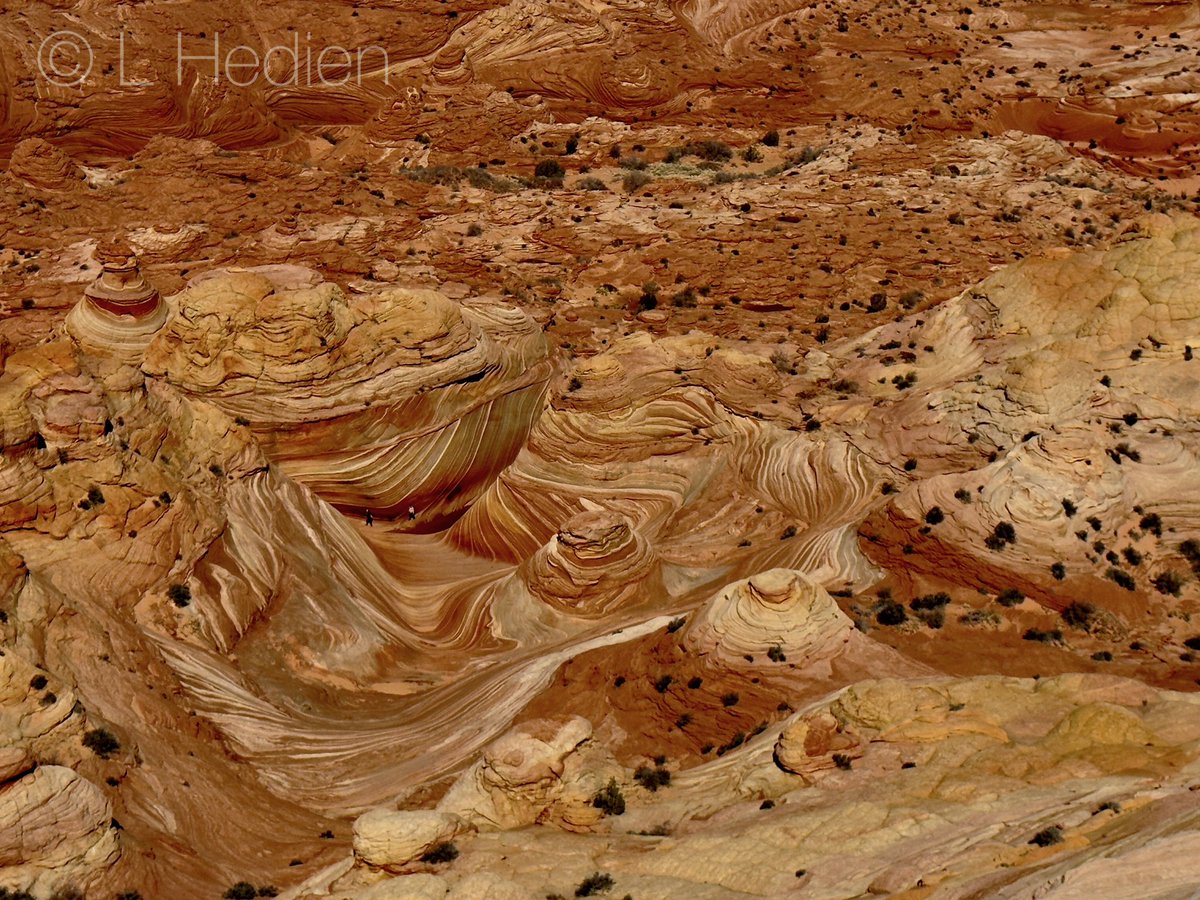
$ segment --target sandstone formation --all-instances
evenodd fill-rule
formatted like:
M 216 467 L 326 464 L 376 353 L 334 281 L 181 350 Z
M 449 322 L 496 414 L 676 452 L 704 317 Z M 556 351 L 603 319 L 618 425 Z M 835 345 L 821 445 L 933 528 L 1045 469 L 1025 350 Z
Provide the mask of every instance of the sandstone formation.
M 315 889 L 297 896 L 414 896 L 434 888 L 437 896 L 469 896 L 465 873 L 484 866 L 492 878 L 517 885 L 527 892 L 563 891 L 598 868 L 615 880 L 615 890 L 659 897 L 784 896 L 799 888 L 814 896 L 887 895 L 921 890 L 923 896 L 954 897 L 966 894 L 1076 896 L 1104 873 L 1130 871 L 1149 896 L 1172 897 L 1199 874 L 1193 859 L 1178 852 L 1189 845 L 1197 824 L 1193 785 L 1200 726 L 1193 695 L 1158 691 L 1134 681 L 1097 675 L 1069 675 L 1040 680 L 991 677 L 864 681 L 821 699 L 741 750 L 686 773 L 660 792 L 638 794 L 635 808 L 612 820 L 620 833 L 569 834 L 552 827 L 511 825 L 518 831 L 485 831 L 456 843 L 462 856 L 436 875 L 407 876 L 366 888 Z M 654 831 L 642 830 L 648 822 L 670 823 Z
M 602 814 L 590 801 L 612 779 L 624 779 L 624 773 L 605 749 L 592 742 L 592 724 L 577 716 L 560 725 L 547 722 L 528 722 L 519 730 L 507 733 L 487 748 L 479 760 L 458 779 L 439 804 L 439 809 L 456 813 L 481 828 L 508 830 L 538 823 L 552 823 L 567 830 L 584 830 L 600 821 Z
M 462 307 L 434 291 L 398 288 L 352 297 L 308 271 L 287 267 L 259 272 L 251 271 L 204 277 L 174 298 L 175 314 L 146 355 L 146 371 L 246 422 L 259 438 L 268 456 L 288 473 L 340 508 L 399 518 L 412 506 L 426 531 L 454 518 L 516 453 L 538 408 L 549 369 L 544 341 L 527 317 L 510 308 L 482 300 Z
M 943 4 L 511 0 L 385 4 L 30 3 L 0 18 L 0 895 L 43 900 L 406 898 L 1056 897 L 1187 898 L 1199 883 L 1200 541 L 1195 349 L 1200 343 L 1200 120 L 1196 113 L 1196 11 L 1187 5 Z
M 436 845 L 455 837 L 463 830 L 464 824 L 457 816 L 433 811 L 393 811 L 379 808 L 357 818 L 354 827 L 354 849 L 356 857 L 370 865 L 386 869 L 399 868 L 416 860 Z
M 1095 313 L 1118 301 L 1088 292 L 1051 330 L 1035 331 L 1031 292 L 1082 273 L 1126 273 L 1111 297 L 1161 297 L 1164 323 L 1188 322 L 1186 279 L 1199 260 L 1188 220 L 1150 219 L 1108 254 L 1025 262 L 911 322 L 903 320 L 796 360 L 796 375 L 699 331 L 677 337 L 632 336 L 563 372 L 544 411 L 535 407 L 552 372 L 542 337 L 512 309 L 409 287 L 352 294 L 298 267 L 199 276 L 183 293 L 159 300 L 124 252 L 105 251 L 106 272 L 73 313 L 62 338 L 10 354 L 4 371 L 9 623 L 16 645 L 45 659 L 49 609 L 69 609 L 84 630 L 104 629 L 169 687 L 118 707 L 91 686 L 93 663 L 69 663 L 82 704 L 141 743 L 163 741 L 128 712 L 150 703 L 164 722 L 204 718 L 185 745 L 201 749 L 210 732 L 245 761 L 239 774 L 211 757 L 180 786 L 211 803 L 224 782 L 286 808 L 280 853 L 318 822 L 357 816 L 351 863 L 331 844 L 294 895 L 404 895 L 390 872 L 451 897 L 472 869 L 449 858 L 477 845 L 499 890 L 542 890 L 548 858 L 586 859 L 569 835 L 689 833 L 703 817 L 735 821 L 747 790 L 771 802 L 872 763 L 879 746 L 902 744 L 920 769 L 957 741 L 1015 742 L 1007 721 L 1052 707 L 1063 714 L 1039 736 L 1039 773 L 1068 758 L 1063 778 L 1118 777 L 1128 766 L 1109 745 L 1154 746 L 1160 731 L 1081 694 L 1055 706 L 1041 685 L 966 679 L 959 688 L 931 687 L 932 658 L 908 656 L 902 635 L 943 626 L 948 594 L 890 633 L 889 599 L 841 610 L 829 590 L 853 597 L 900 563 L 920 579 L 944 576 L 945 559 L 987 592 L 1014 583 L 1053 610 L 1047 560 L 1063 541 L 1045 528 L 1054 495 L 1074 499 L 1081 522 L 1137 515 L 1139 556 L 1126 554 L 1111 566 L 1175 567 L 1176 544 L 1150 539 L 1188 526 L 1169 507 L 1169 480 L 1153 473 L 1156 440 L 1186 444 L 1187 388 L 1163 389 L 1191 333 L 1168 331 L 1137 358 L 1086 351 L 1054 334 L 1096 334 Z M 13 738 L 4 758 L 14 815 L 39 802 L 71 836 L 66 844 L 14 843 L 14 888 L 122 884 L 148 870 L 121 851 L 107 818 L 151 841 L 165 826 L 140 817 L 141 796 L 174 770 L 170 754 L 132 763 L 129 776 L 106 775 L 122 809 L 88 778 L 75 697 L 64 687 Z M 447 497 L 440 516 L 470 507 L 440 538 L 368 529 L 341 515 L 320 494 L 331 490 L 348 510 L 395 512 L 413 495 L 470 482 L 477 501 Z M 827 859 L 822 884 L 893 890 L 930 872 L 924 852 L 884 866 Z M 629 867 L 651 894 L 734 890 L 732 856 L 693 876 L 671 867 Z M 924 398 L 873 376 L 893 342 L 940 341 L 917 380 Z M 1083 408 L 1062 405 L 1064 359 L 1110 375 L 1101 399 Z M 790 377 L 818 398 L 836 380 L 862 384 L 813 412 L 763 408 Z M 1129 608 L 1114 604 L 1070 621 L 1091 645 L 1128 633 Z M 383 486 L 344 467 L 323 470 L 366 438 L 394 463 Z M 1160 647 L 1183 647 L 1190 593 L 1151 632 Z M 992 799 L 968 828 L 978 838 L 1023 805 Z M 520 871 L 488 855 L 511 840 L 535 855 Z M 154 871 L 151 891 L 194 882 L 187 853 L 174 875 Z M 185 833 L 231 871 L 239 859 L 194 828 Z M 977 861 L 937 878 L 991 884 Z M 1137 445 L 1100 457 L 1116 421 Z M 770 858 L 747 893 L 778 893 Z M 139 296 L 146 310 L 115 315 L 104 305 Z M 561 703 L 574 691 L 587 718 L 562 719 Z M 627 813 L 606 815 L 606 790 L 624 793 Z M 1045 401 L 1019 392 L 1041 370 Z M 1083 464 L 1064 468 L 1055 454 L 1073 445 Z M 453 784 L 426 795 L 427 788 L 465 765 Z M 864 672 L 906 679 L 872 688 Z M 497 421 L 497 403 L 531 411 Z M 962 501 L 962 486 L 986 475 L 985 485 Z M 612 844 L 611 867 L 625 865 L 624 845 Z M 1013 773 L 1016 763 L 988 763 L 984 771 Z M 109 331 L 77 310 L 110 316 Z M 1119 373 L 1142 370 L 1123 392 Z M 907 539 L 924 555 L 894 549 Z M 1084 506 L 1100 490 L 1108 505 Z
M 1200 229 L 1193 218 L 1148 218 L 1108 252 L 1032 259 L 1003 271 L 917 321 L 885 326 L 812 361 L 816 366 L 859 385 L 873 400 L 868 412 L 852 401 L 829 406 L 827 417 L 846 424 L 859 447 L 880 460 L 917 460 L 917 478 L 897 470 L 897 480 L 913 484 L 895 493 L 885 516 L 895 523 L 920 523 L 936 507 L 938 523 L 915 538 L 931 547 L 923 559 L 937 567 L 949 558 L 971 560 L 984 585 L 998 592 L 1015 580 L 1029 592 L 1045 592 L 1052 562 L 1061 565 L 1069 584 L 1127 578 L 1141 592 L 1166 571 L 1178 570 L 1177 539 L 1191 530 L 1192 515 L 1179 501 L 1191 491 L 1192 461 L 1200 449 L 1189 422 L 1200 408 L 1190 371 L 1192 346 L 1200 342 L 1193 284 L 1200 267 Z M 910 366 L 897 365 L 893 346 L 922 348 Z M 898 389 L 894 381 L 912 372 L 920 391 Z M 1014 541 L 996 540 L 996 528 L 1011 527 Z
M 799 571 L 775 568 L 727 586 L 694 614 L 683 633 L 683 642 L 697 655 L 712 654 L 725 665 L 735 667 L 749 654 L 756 657 L 761 665 L 772 665 L 771 656 L 789 656 L 801 660 L 806 671 L 813 674 L 828 670 L 838 657 L 847 657 L 866 667 L 883 662 L 878 647 L 858 631 L 824 590 Z
M 8 168 L 9 174 L 30 186 L 49 191 L 62 191 L 76 189 L 84 176 L 79 166 L 65 153 L 41 138 L 30 138 L 20 142 L 13 148 Z
M 112 809 L 98 788 L 67 767 L 44 765 L 0 789 L 0 834 L 4 834 L 4 843 L 0 847 L 0 863 L 5 869 L 2 879 L 14 889 L 48 894 L 57 890 L 68 889 L 95 870 L 113 865 L 120 854 L 117 834 L 112 825 Z
M 529 591 L 543 602 L 570 614 L 599 618 L 607 615 L 629 602 L 655 569 L 655 555 L 645 539 L 632 528 L 628 520 L 603 510 L 591 510 L 577 514 L 562 525 L 557 534 L 528 561 Z
M 136 365 L 141 362 L 144 351 L 168 318 L 169 311 L 158 290 L 148 283 L 139 270 L 137 258 L 127 245 L 113 243 L 98 247 L 96 254 L 101 264 L 101 275 L 85 290 L 84 301 L 76 305 L 66 319 L 66 330 L 82 348 L 96 355 Z

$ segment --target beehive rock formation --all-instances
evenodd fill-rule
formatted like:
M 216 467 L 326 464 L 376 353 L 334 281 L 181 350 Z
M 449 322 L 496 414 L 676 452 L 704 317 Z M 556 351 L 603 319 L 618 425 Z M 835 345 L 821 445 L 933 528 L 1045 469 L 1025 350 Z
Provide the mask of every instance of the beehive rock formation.
M 411 505 L 426 530 L 444 524 L 466 507 L 518 450 L 538 408 L 549 370 L 543 338 L 517 310 L 482 300 L 463 306 L 431 290 L 396 288 L 354 296 L 296 266 L 204 276 L 174 298 L 175 315 L 146 353 L 145 371 L 248 422 L 273 462 L 340 508 L 405 519 Z

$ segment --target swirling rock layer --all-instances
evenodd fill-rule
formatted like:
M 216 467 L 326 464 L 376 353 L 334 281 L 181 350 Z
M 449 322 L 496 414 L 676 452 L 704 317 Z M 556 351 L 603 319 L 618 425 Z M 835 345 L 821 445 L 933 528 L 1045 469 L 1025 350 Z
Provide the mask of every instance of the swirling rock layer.
M 426 529 L 444 522 L 466 507 L 516 453 L 538 408 L 549 370 L 543 340 L 527 319 L 510 308 L 481 302 L 464 307 L 431 290 L 397 289 L 350 297 L 335 285 L 318 283 L 313 273 L 292 269 L 208 276 L 174 298 L 175 314 L 146 353 L 144 369 L 194 396 L 212 402 L 259 434 L 265 452 L 287 472 L 341 508 L 394 517 L 417 511 Z
M 764 896 L 1180 896 L 1197 883 L 1194 787 L 1200 566 L 1194 358 L 1198 280 L 1194 12 L 1185 4 L 891 6 L 854 0 L 823 7 L 786 0 L 473 0 L 469 3 L 208 5 L 31 2 L 0 18 L 0 855 L 0 887 L 37 896 L 177 898 L 279 893 L 297 897 Z M 65 29 L 86 40 L 91 66 L 73 85 L 41 55 Z M 314 83 L 286 63 L 336 43 L 352 57 L 340 83 Z M 267 57 L 247 83 L 205 63 L 218 46 Z M 71 66 L 69 44 L 54 44 L 53 64 Z

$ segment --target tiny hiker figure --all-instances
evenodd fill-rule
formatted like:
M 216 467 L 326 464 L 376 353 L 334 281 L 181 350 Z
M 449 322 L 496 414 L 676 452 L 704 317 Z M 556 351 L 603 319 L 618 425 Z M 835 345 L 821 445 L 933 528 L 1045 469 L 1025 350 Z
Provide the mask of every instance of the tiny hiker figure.
M 365 524 L 369 527 L 373 525 L 373 516 L 371 511 L 367 509 L 365 517 Z
M 416 516 L 416 512 L 414 506 L 410 505 L 407 510 L 408 514 L 408 519 L 411 521 L 415 520 Z

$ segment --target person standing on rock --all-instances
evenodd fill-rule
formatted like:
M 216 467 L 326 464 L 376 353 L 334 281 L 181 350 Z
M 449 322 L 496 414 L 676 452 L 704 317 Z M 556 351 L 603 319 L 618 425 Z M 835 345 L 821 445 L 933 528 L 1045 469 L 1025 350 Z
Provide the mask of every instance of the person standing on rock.
M 371 527 L 373 524 L 373 516 L 371 511 L 367 509 L 365 516 L 365 522 L 366 526 Z
M 410 505 L 407 510 L 408 514 L 409 521 L 414 521 L 416 517 L 416 512 L 414 506 Z

